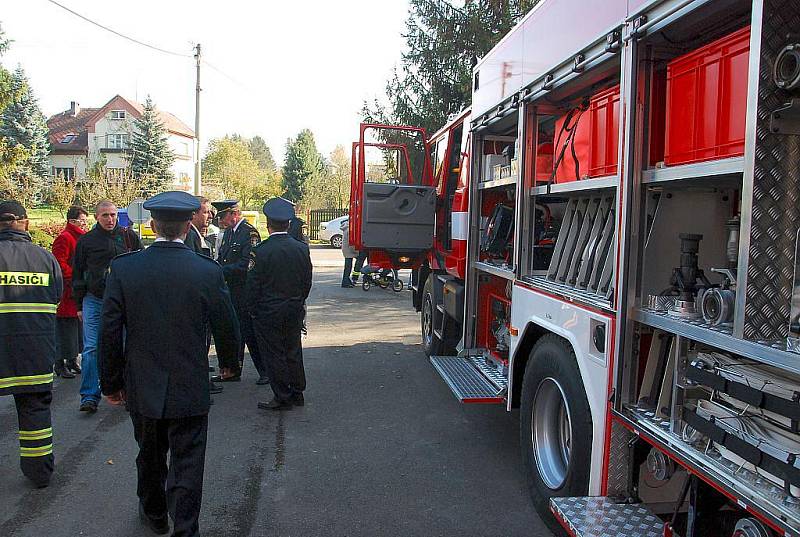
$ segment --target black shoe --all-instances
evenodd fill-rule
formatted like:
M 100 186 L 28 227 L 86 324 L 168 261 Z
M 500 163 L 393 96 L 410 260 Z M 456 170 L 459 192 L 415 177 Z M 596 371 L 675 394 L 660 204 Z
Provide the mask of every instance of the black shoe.
M 291 404 L 294 406 L 304 406 L 304 397 L 302 393 L 298 394 L 295 394 L 291 399 Z
M 209 385 L 209 392 L 212 394 L 216 394 L 221 393 L 224 389 L 223 387 L 211 381 Z
M 140 501 L 139 506 L 139 516 L 143 524 L 147 526 L 152 532 L 159 535 L 166 534 L 169 532 L 169 525 L 166 513 L 160 517 L 154 519 L 147 515 L 144 510 L 143 506 Z
M 69 369 L 64 366 L 59 367 L 57 365 L 54 369 L 55 375 L 65 379 L 74 379 L 75 375 Z
M 88 412 L 92 414 L 96 413 L 98 409 L 98 404 L 96 401 L 88 400 L 81 403 L 79 409 L 80 412 Z
M 354 284 L 350 283 L 348 284 L 342 284 L 341 287 L 344 288 L 354 288 L 355 286 Z
M 67 362 L 65 367 L 69 371 L 75 375 L 77 375 L 81 374 L 81 369 L 77 363 L 75 362 Z
M 273 398 L 270 402 L 259 402 L 257 406 L 259 409 L 268 410 L 290 410 L 293 405 L 289 402 L 283 402 Z
M 267 385 L 270 383 L 270 379 L 268 377 L 264 376 L 262 376 L 256 381 L 256 385 Z
M 241 374 L 236 374 L 238 375 L 234 375 L 227 377 L 223 377 L 220 375 L 215 375 L 211 377 L 211 382 L 241 382 Z

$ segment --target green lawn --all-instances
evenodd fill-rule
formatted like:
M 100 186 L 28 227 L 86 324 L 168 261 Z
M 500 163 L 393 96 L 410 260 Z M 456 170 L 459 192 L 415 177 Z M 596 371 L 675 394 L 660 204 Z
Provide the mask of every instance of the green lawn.
M 34 224 L 53 221 L 60 222 L 65 220 L 64 216 L 57 210 L 49 208 L 36 208 L 28 211 L 29 220 Z

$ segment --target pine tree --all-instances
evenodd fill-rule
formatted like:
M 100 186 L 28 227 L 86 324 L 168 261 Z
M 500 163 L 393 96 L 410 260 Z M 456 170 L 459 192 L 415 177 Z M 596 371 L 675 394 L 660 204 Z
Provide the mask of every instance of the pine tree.
M 42 192 L 46 187 L 49 174 L 49 155 L 50 147 L 46 120 L 39 108 L 37 100 L 32 91 L 23 69 L 19 66 L 10 77 L 9 86 L 11 98 L 0 115 L 0 135 L 9 151 L 24 156 L 16 160 L 12 179 L 15 184 L 10 186 L 18 191 L 12 193 L 18 198 L 29 205 L 40 201 Z
M 164 190 L 174 179 L 174 175 L 171 169 L 175 156 L 168 144 L 168 135 L 151 98 L 147 96 L 142 116 L 134 121 L 134 126 L 131 144 L 131 169 L 133 174 L 138 180 L 142 180 L 148 190 L 152 192 Z
M 283 169 L 283 188 L 285 197 L 292 201 L 297 202 L 303 199 L 307 186 L 313 184 L 324 171 L 324 160 L 321 154 L 317 150 L 313 134 L 310 130 L 305 129 L 298 134 L 295 140 L 288 139 L 286 149 L 286 160 Z
M 366 103 L 362 112 L 365 120 L 382 123 L 405 124 L 423 127 L 429 132 L 437 131 L 446 121 L 449 115 L 460 111 L 471 102 L 471 62 L 473 57 L 482 57 L 512 28 L 517 18 L 528 12 L 540 0 L 466 0 L 460 8 L 449 0 L 410 0 L 409 17 L 406 23 L 406 48 L 401 57 L 401 68 L 396 70 L 386 85 L 387 103 L 376 102 L 371 106 Z
M 247 142 L 251 154 L 258 163 L 260 168 L 265 171 L 272 173 L 277 172 L 277 167 L 270 150 L 263 138 L 256 135 Z

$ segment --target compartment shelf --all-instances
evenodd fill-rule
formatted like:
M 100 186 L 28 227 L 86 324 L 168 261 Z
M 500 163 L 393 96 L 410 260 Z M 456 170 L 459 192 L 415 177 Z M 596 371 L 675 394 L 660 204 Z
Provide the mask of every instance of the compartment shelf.
M 715 178 L 732 178 L 743 173 L 744 161 L 743 157 L 728 158 L 697 163 L 645 170 L 642 173 L 642 184 L 662 183 L 676 181 Z
M 509 280 L 513 280 L 515 276 L 513 269 L 509 267 L 507 268 L 480 261 L 473 262 L 473 267 L 481 271 Z
M 732 335 L 732 329 L 731 325 L 712 326 L 700 321 L 677 319 L 665 313 L 642 309 L 635 309 L 631 318 L 640 323 L 688 338 L 694 341 L 712 346 L 723 350 L 753 358 L 765 364 L 777 367 L 796 374 L 800 374 L 800 355 L 786 351 L 784 342 L 751 341 L 738 338 Z
M 508 177 L 486 181 L 482 181 L 478 183 L 478 189 L 482 190 L 517 184 L 517 177 L 512 175 Z
M 613 311 L 611 302 L 603 296 L 591 292 L 586 290 L 578 289 L 562 283 L 551 281 L 545 276 L 526 276 L 521 280 L 530 286 L 545 292 L 557 295 L 571 302 L 575 302 L 601 309 L 605 311 Z
M 786 529 L 786 536 L 800 536 L 796 528 L 800 527 L 800 499 L 794 498 L 762 477 L 725 459 L 714 447 L 706 448 L 705 441 L 701 447 L 685 442 L 681 437 L 671 432 L 669 421 L 656 417 L 651 409 L 631 406 L 624 408 L 622 413 L 614 410 L 613 417 L 646 441 L 658 449 L 676 453 L 682 464 L 705 480 L 713 483 L 727 491 L 738 500 L 740 505 L 766 516 Z
M 531 195 L 545 195 L 564 194 L 574 192 L 612 188 L 617 186 L 620 178 L 616 175 L 607 176 L 563 183 L 556 183 L 531 188 Z

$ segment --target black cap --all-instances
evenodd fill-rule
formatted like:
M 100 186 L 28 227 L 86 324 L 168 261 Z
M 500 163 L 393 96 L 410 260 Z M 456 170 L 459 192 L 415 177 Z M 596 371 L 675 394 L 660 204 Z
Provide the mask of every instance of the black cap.
M 239 200 L 223 200 L 221 201 L 215 201 L 211 202 L 212 206 L 216 208 L 220 216 L 225 212 L 238 208 Z
M 196 197 L 186 192 L 178 191 L 171 191 L 158 194 L 150 198 L 144 202 L 143 207 L 151 212 L 153 219 L 163 221 L 172 221 L 177 222 L 190 220 L 193 214 L 200 209 L 200 203 Z
M 27 213 L 22 204 L 15 200 L 9 200 L 0 202 L 0 222 L 9 222 L 19 220 L 27 219 Z
M 292 202 L 281 197 L 277 197 L 269 200 L 263 205 L 263 211 L 267 218 L 274 221 L 280 221 L 287 222 L 295 217 L 294 205 Z

